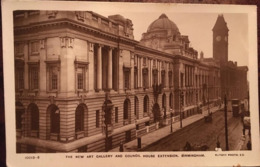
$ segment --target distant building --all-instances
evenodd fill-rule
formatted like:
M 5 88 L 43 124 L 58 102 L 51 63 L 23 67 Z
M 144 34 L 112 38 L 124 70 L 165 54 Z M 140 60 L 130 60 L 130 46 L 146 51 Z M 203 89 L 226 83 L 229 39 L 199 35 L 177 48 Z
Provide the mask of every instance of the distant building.
M 172 111 L 174 117 L 174 121 L 178 121 L 181 113 L 183 119 L 195 114 L 199 113 L 199 109 L 208 104 L 212 106 L 217 105 L 221 97 L 221 71 L 221 67 L 216 59 L 221 59 L 222 53 L 217 56 L 218 48 L 214 53 L 214 58 L 204 58 L 203 52 L 198 59 L 198 52 L 189 46 L 188 36 L 182 35 L 175 23 L 170 20 L 164 13 L 148 27 L 140 42 L 134 39 L 132 21 L 120 15 L 114 15 L 107 18 L 93 12 L 57 11 L 15 11 L 14 17 L 15 75 L 16 97 L 16 122 L 17 152 L 97 152 L 109 150 L 120 145 L 120 142 L 128 142 L 170 123 Z M 245 68 L 237 68 L 242 70 L 246 76 Z M 239 83 L 245 87 L 244 80 Z
M 229 30 L 226 23 L 223 15 L 219 15 L 215 24 L 213 28 L 213 58 L 215 58 L 215 60 L 219 61 L 220 65 L 221 87 L 221 97 L 223 98 L 226 93 L 228 100 L 234 99 L 238 99 L 242 100 L 248 98 L 248 92 L 247 75 L 248 67 L 246 66 L 237 66 L 237 62 L 233 62 L 228 60 L 228 34 Z

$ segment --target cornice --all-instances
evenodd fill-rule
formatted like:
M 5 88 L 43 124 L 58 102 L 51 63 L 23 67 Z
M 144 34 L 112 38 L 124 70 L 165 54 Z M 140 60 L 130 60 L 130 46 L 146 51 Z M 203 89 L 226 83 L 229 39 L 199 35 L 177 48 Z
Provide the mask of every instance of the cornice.
M 130 45 L 135 45 L 139 43 L 139 42 L 132 39 L 129 39 L 125 37 L 121 36 L 120 36 L 117 34 L 113 34 L 109 32 L 102 31 L 102 30 L 88 25 L 79 23 L 73 20 L 72 20 L 64 18 L 62 19 L 58 19 L 51 21 L 44 21 L 36 23 L 34 23 L 24 26 L 18 26 L 14 27 L 14 33 L 15 35 L 26 34 L 35 33 L 53 29 L 56 28 L 68 28 L 74 30 L 79 31 L 83 33 L 93 34 L 95 37 L 104 39 L 105 38 L 113 41 L 118 42 L 124 43 Z

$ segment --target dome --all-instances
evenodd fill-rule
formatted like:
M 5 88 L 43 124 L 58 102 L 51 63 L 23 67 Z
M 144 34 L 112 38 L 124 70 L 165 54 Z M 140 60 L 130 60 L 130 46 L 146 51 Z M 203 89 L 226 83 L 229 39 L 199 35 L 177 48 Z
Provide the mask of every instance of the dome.
M 179 30 L 175 23 L 169 19 L 168 18 L 165 14 L 162 14 L 158 19 L 151 23 L 147 30 L 147 32 L 150 32 L 160 30 L 172 30 L 179 33 Z

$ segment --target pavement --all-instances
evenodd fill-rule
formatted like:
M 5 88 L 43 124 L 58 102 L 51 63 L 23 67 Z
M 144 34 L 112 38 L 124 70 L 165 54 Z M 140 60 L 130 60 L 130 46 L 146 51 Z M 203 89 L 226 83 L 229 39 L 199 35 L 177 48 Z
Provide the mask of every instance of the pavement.
M 141 137 L 142 148 L 140 149 L 137 148 L 137 139 L 131 141 L 127 143 L 124 143 L 123 148 L 124 146 L 124 152 L 136 152 L 141 150 L 146 147 L 175 132 L 182 128 L 180 128 L 180 121 L 178 121 L 173 123 L 173 131 L 171 134 L 171 126 L 169 125 L 147 134 Z M 182 126 L 183 128 L 193 123 L 202 119 L 204 119 L 204 116 L 207 116 L 209 111 L 205 110 L 201 113 L 203 114 L 196 114 L 192 116 L 186 118 L 182 120 Z M 215 106 L 217 107 L 210 108 L 210 112 L 214 113 L 215 112 L 219 110 L 219 106 Z M 110 150 L 108 151 L 110 152 L 119 152 L 119 146 Z

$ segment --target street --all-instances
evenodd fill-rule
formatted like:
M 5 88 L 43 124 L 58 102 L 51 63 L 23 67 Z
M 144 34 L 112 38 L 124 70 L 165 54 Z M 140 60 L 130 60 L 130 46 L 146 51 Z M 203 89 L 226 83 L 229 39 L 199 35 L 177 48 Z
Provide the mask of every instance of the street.
M 209 147 L 208 150 L 210 151 L 214 151 L 216 147 L 217 139 L 219 137 L 220 146 L 222 150 L 226 150 L 225 141 L 224 113 L 223 111 L 218 111 L 213 114 L 213 121 L 210 123 L 205 123 L 204 119 L 202 119 L 180 130 L 179 130 L 168 136 L 143 149 L 142 151 L 182 151 L 187 141 L 193 146 L 201 146 L 205 145 Z M 233 117 L 232 112 L 228 112 L 228 132 L 229 146 L 229 150 L 239 150 L 241 144 L 242 130 L 243 126 L 240 117 Z

